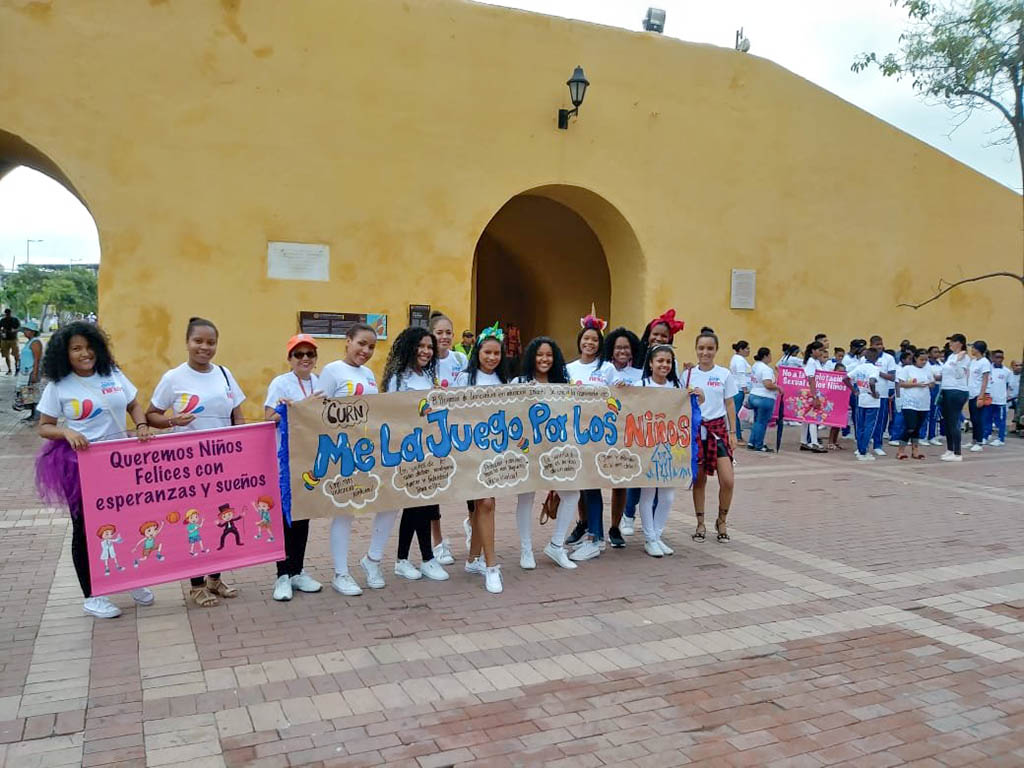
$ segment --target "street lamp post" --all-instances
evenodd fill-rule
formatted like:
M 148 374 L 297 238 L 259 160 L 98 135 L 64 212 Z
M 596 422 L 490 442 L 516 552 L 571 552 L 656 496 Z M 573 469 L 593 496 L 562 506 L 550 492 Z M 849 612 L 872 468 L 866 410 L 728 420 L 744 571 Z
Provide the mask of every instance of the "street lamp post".
M 26 239 L 26 264 L 30 263 L 30 243 L 40 243 L 44 241 L 41 239 Z

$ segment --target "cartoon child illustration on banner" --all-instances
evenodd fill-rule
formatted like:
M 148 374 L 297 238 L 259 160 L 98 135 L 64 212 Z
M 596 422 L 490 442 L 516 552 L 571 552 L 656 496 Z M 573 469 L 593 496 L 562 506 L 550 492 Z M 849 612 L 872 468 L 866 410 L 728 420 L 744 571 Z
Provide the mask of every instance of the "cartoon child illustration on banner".
M 273 507 L 273 502 L 270 497 L 265 495 L 259 497 L 257 501 L 253 503 L 253 507 L 260 518 L 256 523 L 256 531 L 254 537 L 257 541 L 261 539 L 261 534 L 265 532 L 267 542 L 274 542 L 270 511 Z
M 201 529 L 204 525 L 204 521 L 200 514 L 198 509 L 189 509 L 184 516 L 184 523 L 186 527 L 190 556 L 209 553 L 210 550 L 204 546 L 201 535 Z
M 100 560 L 103 562 L 105 575 L 110 576 L 110 562 L 112 560 L 117 571 L 124 571 L 125 567 L 119 564 L 114 547 L 114 545 L 123 542 L 123 538 L 117 533 L 116 526 L 109 524 L 104 524 L 97 531 L 97 535 L 101 540 L 101 549 Z
M 223 550 L 228 536 L 233 535 L 237 546 L 244 546 L 238 529 L 235 524 L 238 520 L 243 520 L 244 516 L 244 512 L 237 516 L 233 507 L 228 503 L 224 503 L 219 506 L 218 511 L 218 517 L 220 521 L 216 525 L 223 529 L 220 538 L 218 550 Z
M 156 538 L 162 531 L 164 526 L 164 522 L 151 521 L 147 521 L 140 525 L 139 530 L 142 537 L 132 548 L 132 553 L 136 552 L 140 544 L 143 548 L 141 558 L 144 561 L 148 560 L 151 555 L 155 557 L 157 561 L 161 561 L 165 558 L 162 553 L 162 543 L 158 544 Z M 139 568 L 140 558 L 134 558 L 133 565 L 135 568 Z

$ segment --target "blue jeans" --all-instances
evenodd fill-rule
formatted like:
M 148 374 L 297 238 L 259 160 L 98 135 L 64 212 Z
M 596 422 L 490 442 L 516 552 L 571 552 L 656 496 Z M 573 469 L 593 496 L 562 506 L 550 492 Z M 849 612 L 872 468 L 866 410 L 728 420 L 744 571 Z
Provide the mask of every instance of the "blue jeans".
M 940 388 L 936 386 L 931 388 L 930 393 L 930 407 L 926 422 L 926 431 L 922 437 L 929 440 L 933 439 L 939 434 L 940 420 L 940 409 L 938 408 L 937 401 Z
M 986 438 L 990 437 L 992 432 L 996 430 L 999 440 L 1005 442 L 1007 414 L 1007 406 L 992 404 L 984 408 L 984 434 Z
M 902 405 L 895 412 L 893 416 L 892 423 L 889 431 L 890 439 L 899 440 L 903 435 L 905 431 L 905 422 L 902 410 Z
M 626 504 L 624 510 L 624 517 L 635 519 L 641 492 L 641 488 L 628 488 L 626 494 Z M 656 511 L 658 503 L 658 496 L 656 492 L 652 508 Z
M 737 440 L 742 440 L 743 438 L 741 425 L 739 417 L 739 412 L 744 402 L 745 394 L 741 389 L 733 398 L 734 405 L 736 416 L 736 436 Z
M 761 449 L 764 445 L 765 436 L 775 404 L 775 399 L 751 394 L 749 400 L 750 406 L 755 415 L 754 423 L 751 429 L 749 445 L 756 449 Z
M 604 538 L 603 519 L 603 500 L 601 490 L 585 490 L 581 492 L 581 497 L 583 501 L 587 524 L 587 532 L 592 536 L 595 541 L 602 541 Z
M 855 428 L 856 420 L 857 394 L 851 390 L 849 397 L 849 423 L 842 429 L 842 433 L 845 437 L 850 434 L 850 423 L 854 424 Z
M 875 448 L 881 448 L 884 443 L 883 437 L 889 422 L 889 418 L 890 406 L 893 400 L 892 396 L 885 398 L 880 398 L 877 416 L 873 426 L 872 440 Z
M 856 425 L 856 429 L 858 452 L 863 455 L 866 455 L 870 447 L 870 441 L 873 433 L 877 432 L 877 425 L 881 409 L 881 407 L 877 408 L 858 407 L 857 412 Z M 880 402 L 880 406 L 884 406 L 885 401 Z

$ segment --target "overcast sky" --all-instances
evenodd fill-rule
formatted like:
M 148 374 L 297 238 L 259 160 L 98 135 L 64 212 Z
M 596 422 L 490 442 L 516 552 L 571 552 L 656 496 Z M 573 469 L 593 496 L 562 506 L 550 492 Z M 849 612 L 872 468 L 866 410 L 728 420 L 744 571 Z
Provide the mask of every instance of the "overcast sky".
M 907 17 L 887 0 L 829 0 L 815 3 L 801 0 L 661 0 L 656 4 L 667 11 L 665 35 L 684 40 L 733 47 L 735 30 L 742 26 L 751 43 L 750 55 L 766 57 L 950 155 L 1010 188 L 1021 191 L 1020 167 L 1014 146 L 990 146 L 992 131 L 1003 131 L 1005 123 L 995 112 L 978 112 L 953 133 L 954 117 L 948 108 L 924 104 L 907 83 L 884 78 L 875 72 L 852 73 L 849 66 L 857 54 L 867 51 L 887 52 L 896 48 Z M 25 261 L 26 239 L 43 240 L 30 245 L 31 262 L 98 262 L 99 248 L 95 227 L 86 209 L 57 183 L 26 169 L 18 169 L 0 181 L 0 263 L 6 270 Z M 639 31 L 648 3 L 618 0 L 484 0 L 497 4 Z

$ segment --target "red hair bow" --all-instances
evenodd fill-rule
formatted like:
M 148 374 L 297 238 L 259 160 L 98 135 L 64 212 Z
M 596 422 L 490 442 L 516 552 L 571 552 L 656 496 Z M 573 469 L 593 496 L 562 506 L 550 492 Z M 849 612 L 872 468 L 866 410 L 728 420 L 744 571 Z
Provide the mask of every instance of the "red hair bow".
M 676 314 L 674 309 L 668 309 L 661 315 L 653 319 L 650 324 L 650 327 L 660 324 L 664 324 L 668 327 L 670 336 L 673 336 L 684 329 L 685 322 L 681 320 L 676 320 Z

